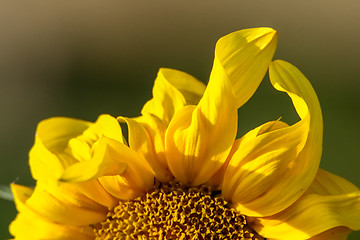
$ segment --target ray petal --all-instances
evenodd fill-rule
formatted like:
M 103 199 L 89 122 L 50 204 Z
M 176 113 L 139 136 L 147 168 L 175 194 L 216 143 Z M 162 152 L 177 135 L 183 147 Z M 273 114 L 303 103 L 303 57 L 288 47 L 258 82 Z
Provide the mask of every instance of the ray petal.
M 287 93 L 291 98 L 295 108 L 301 120 L 290 127 L 279 121 L 265 124 L 246 134 L 237 151 L 231 160 L 224 179 L 223 192 L 225 198 L 230 199 L 236 204 L 236 208 L 245 215 L 259 217 L 272 215 L 285 209 L 297 200 L 307 189 L 314 179 L 319 165 L 322 149 L 322 131 L 323 127 L 321 109 L 316 95 L 310 83 L 296 67 L 284 61 L 277 60 L 270 64 L 270 81 L 276 89 Z M 275 124 L 276 127 L 270 126 Z
M 352 230 L 360 230 L 360 192 L 358 188 L 348 181 L 340 177 L 320 169 L 316 176 L 315 180 L 305 194 L 301 198 L 288 208 L 281 212 L 272 216 L 257 219 L 254 227 L 261 236 L 278 239 L 292 239 L 296 240 L 305 239 L 325 239 L 324 236 L 329 236 L 333 235 L 339 237 L 334 239 L 346 239 L 346 235 Z
M 243 105 L 252 95 L 256 90 L 265 74 L 275 50 L 277 41 L 277 33 L 271 28 L 258 28 L 256 29 L 247 29 L 232 33 L 220 39 L 216 46 L 214 63 L 209 82 L 204 94 L 197 106 L 187 106 L 181 109 L 174 117 L 170 123 L 166 133 L 165 142 L 168 163 L 171 171 L 177 179 L 187 184 L 197 185 L 208 181 L 221 167 L 224 163 L 235 139 L 237 127 L 237 109 Z

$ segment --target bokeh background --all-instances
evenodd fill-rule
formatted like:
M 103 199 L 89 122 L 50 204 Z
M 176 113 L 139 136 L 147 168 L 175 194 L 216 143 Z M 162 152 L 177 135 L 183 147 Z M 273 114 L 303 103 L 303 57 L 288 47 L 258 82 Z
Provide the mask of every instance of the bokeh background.
M 275 58 L 287 60 L 299 67 L 312 83 L 319 97 L 324 117 L 324 149 L 321 167 L 349 179 L 360 188 L 360 156 L 359 152 L 360 116 L 360 60 L 360 1 L 354 0 L 339 1 L 335 0 L 295 1 L 278 0 L 268 1 L 203 1 L 172 1 L 78 0 L 72 1 L 0 0 L 0 184 L 7 185 L 12 182 L 29 185 L 33 184 L 27 162 L 29 150 L 33 144 L 35 128 L 40 120 L 54 116 L 65 116 L 94 121 L 99 114 L 106 113 L 116 116 L 138 116 L 142 106 L 151 96 L 152 85 L 159 67 L 167 67 L 184 70 L 206 83 L 212 66 L 214 47 L 217 39 L 230 32 L 249 27 L 269 26 L 279 30 L 279 43 Z M 297 117 L 287 96 L 275 91 L 266 78 L 254 96 L 239 112 L 239 135 L 267 121 L 277 119 L 281 116 L 289 123 L 295 122 Z M 0 240 L 9 238 L 7 227 L 16 214 L 14 203 L 0 199 Z M 349 239 L 360 239 L 360 234 L 354 232 Z

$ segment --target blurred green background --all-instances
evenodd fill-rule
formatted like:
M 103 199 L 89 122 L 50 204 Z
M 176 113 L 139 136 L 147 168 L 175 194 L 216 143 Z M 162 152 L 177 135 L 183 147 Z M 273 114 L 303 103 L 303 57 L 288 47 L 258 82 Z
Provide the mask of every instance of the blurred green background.
M 317 93 L 322 107 L 324 119 L 324 148 L 321 167 L 348 179 L 360 187 L 360 156 L 359 152 L 360 116 L 360 60 L 360 2 L 355 0 L 349 1 L 322 0 L 318 1 L 288 1 L 284 0 L 266 1 L 142 1 L 106 0 L 50 1 L 26 0 L 14 1 L 0 0 L 0 162 L 0 184 L 18 183 L 28 185 L 33 185 L 27 162 L 28 152 L 33 143 L 35 128 L 40 120 L 54 116 L 65 116 L 94 121 L 100 113 L 108 113 L 115 116 L 138 116 L 142 106 L 151 96 L 152 85 L 159 67 L 168 67 L 182 70 L 193 75 L 204 82 L 208 79 L 212 64 L 214 47 L 218 38 L 230 32 L 249 27 L 270 26 L 279 31 L 279 43 L 275 57 L 289 61 L 298 67 L 309 78 Z M 283 116 L 283 120 L 292 123 L 298 119 L 287 96 L 275 91 L 266 78 L 254 96 L 239 112 L 239 135 L 267 121 Z M 14 203 L 0 199 L 0 240 L 9 238 L 7 227 L 16 214 Z M 360 234 L 354 232 L 349 239 L 360 239 Z

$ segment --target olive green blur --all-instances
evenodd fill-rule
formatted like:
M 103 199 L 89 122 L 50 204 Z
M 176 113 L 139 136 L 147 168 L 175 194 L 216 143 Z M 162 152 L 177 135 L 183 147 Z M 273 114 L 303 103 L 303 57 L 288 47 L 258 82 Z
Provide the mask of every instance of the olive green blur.
M 208 79 L 212 64 L 215 44 L 218 38 L 231 32 L 244 28 L 264 26 L 272 27 L 279 31 L 279 41 L 275 59 L 283 59 L 297 66 L 309 79 L 317 92 L 322 108 L 324 120 L 324 145 L 321 167 L 350 180 L 360 188 L 360 73 L 360 1 L 350 0 L 289 1 L 283 0 L 263 1 L 164 0 L 138 1 L 112 0 L 99 1 L 93 0 L 61 1 L 21 0 L 17 1 L 0 0 L 0 185 L 7 185 L 13 182 L 30 186 L 34 185 L 28 165 L 28 153 L 33 143 L 37 123 L 43 119 L 55 116 L 65 116 L 94 121 L 99 114 L 106 113 L 116 116 L 137 116 L 145 102 L 151 98 L 152 85 L 159 67 L 175 68 L 191 74 L 204 82 Z M 239 110 L 239 135 L 267 121 L 282 118 L 285 122 L 294 123 L 298 119 L 288 96 L 273 90 L 267 76 L 252 99 Z M 16 214 L 14 203 L 0 199 L 0 240 L 9 238 L 8 225 Z M 360 239 L 360 233 L 354 233 L 348 238 L 353 240 Z

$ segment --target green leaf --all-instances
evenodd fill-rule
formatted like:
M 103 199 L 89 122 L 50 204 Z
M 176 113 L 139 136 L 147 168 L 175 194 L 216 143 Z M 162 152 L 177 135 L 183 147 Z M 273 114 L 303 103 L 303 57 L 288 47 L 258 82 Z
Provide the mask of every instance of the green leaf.
M 10 188 L 8 185 L 0 185 L 0 199 L 2 199 L 12 201 L 14 200 L 14 198 Z

